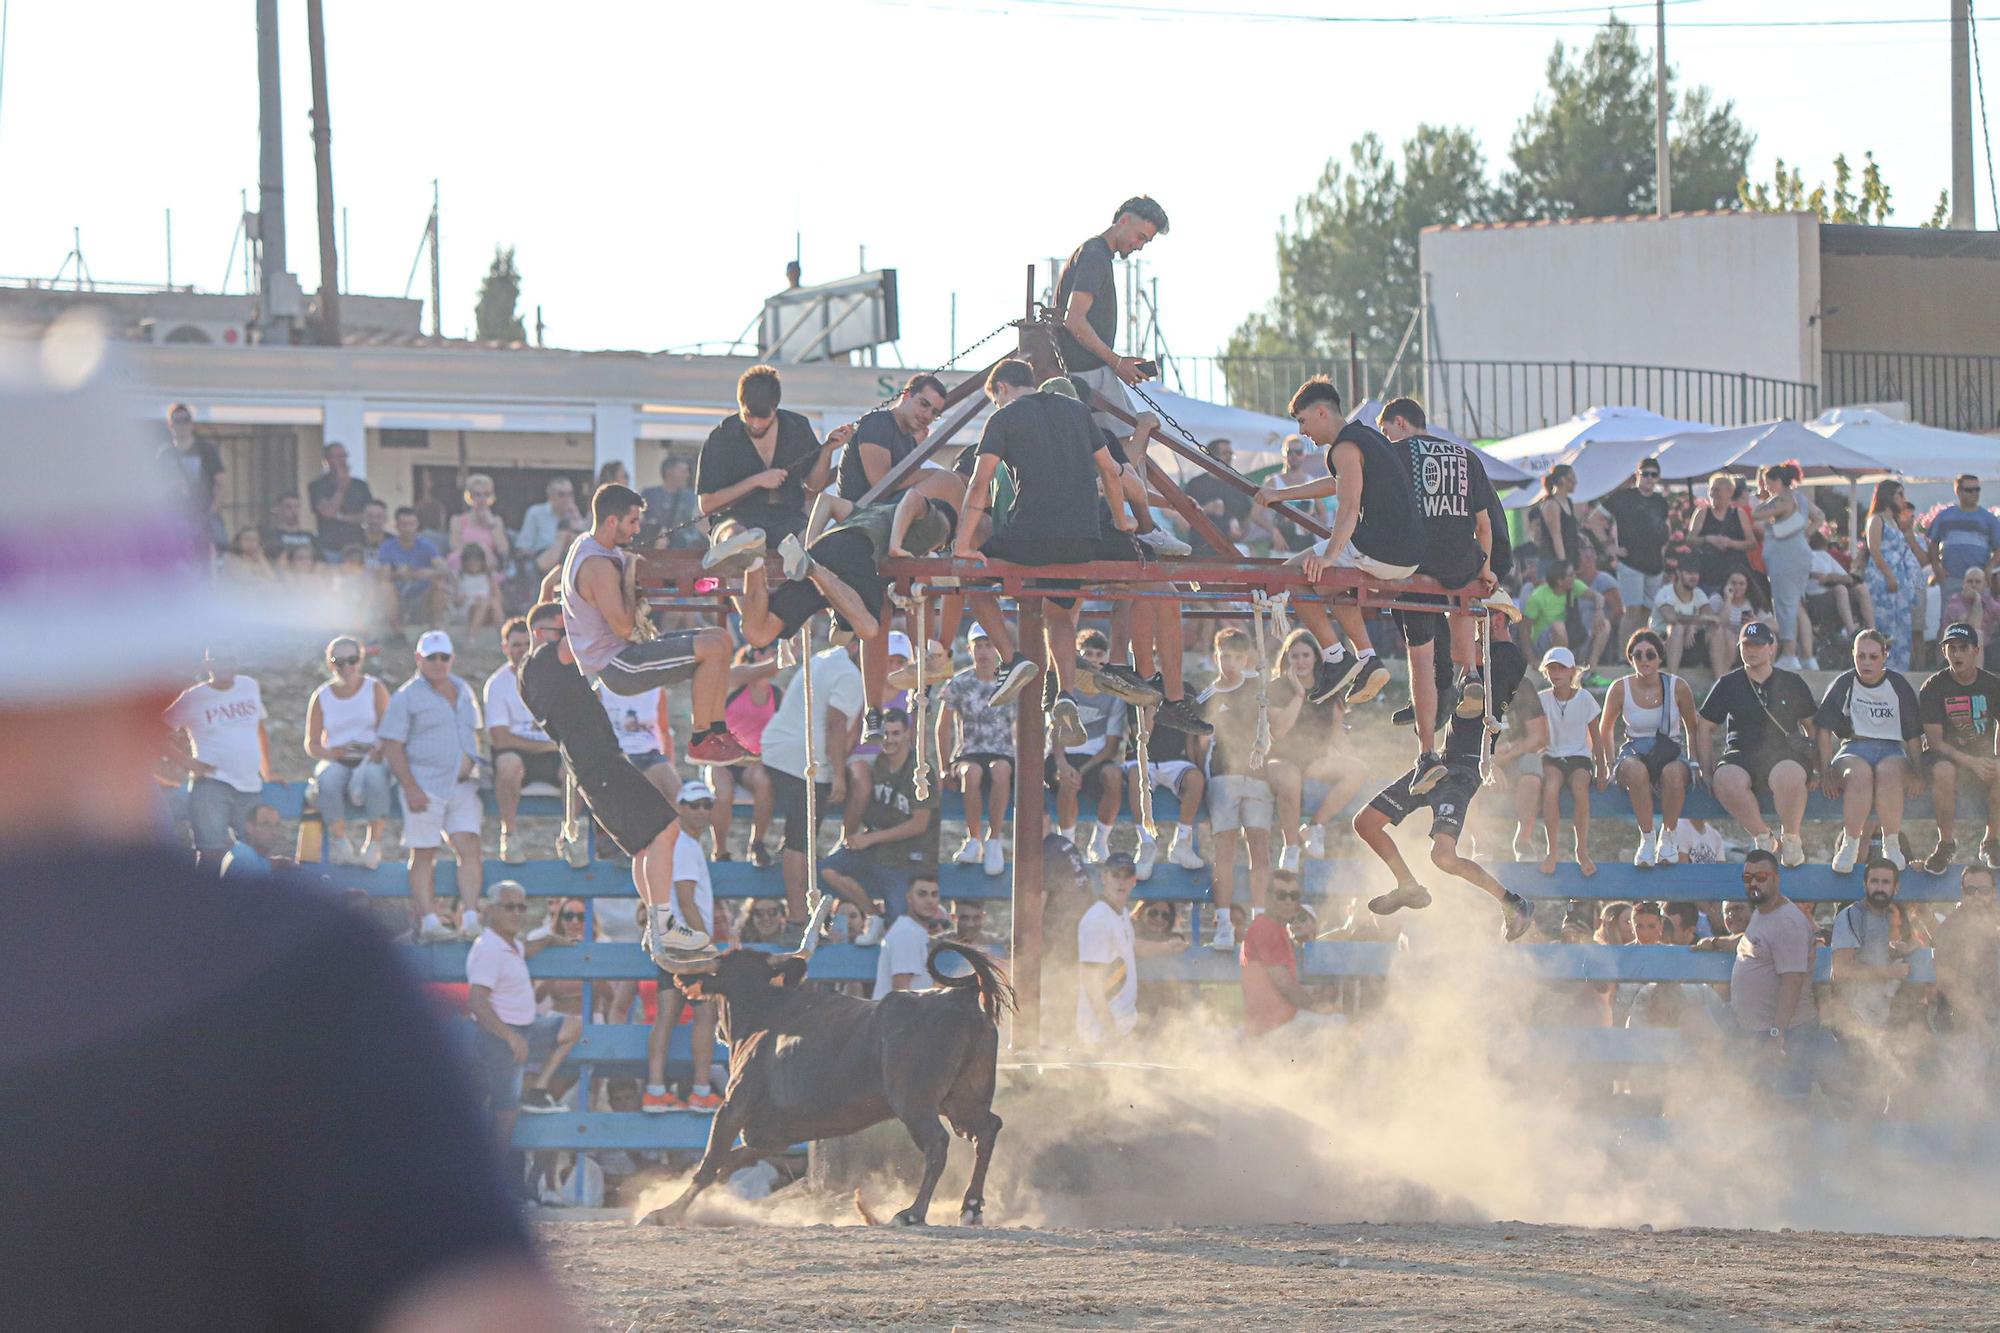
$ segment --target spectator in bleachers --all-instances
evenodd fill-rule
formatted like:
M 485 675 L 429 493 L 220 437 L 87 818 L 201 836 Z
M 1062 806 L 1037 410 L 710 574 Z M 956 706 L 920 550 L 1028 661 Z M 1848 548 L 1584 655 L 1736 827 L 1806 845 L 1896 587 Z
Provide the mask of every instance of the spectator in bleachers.
M 1612 554 L 1616 559 L 1616 577 L 1624 611 L 1622 623 L 1613 629 L 1620 643 L 1643 625 L 1666 578 L 1665 553 L 1671 531 L 1667 498 L 1660 488 L 1660 463 L 1649 457 L 1638 464 L 1631 486 L 1622 486 L 1598 502 L 1598 509 L 1612 522 Z
M 1504 710 L 1503 735 L 1509 738 L 1496 745 L 1492 755 L 1493 785 L 1510 791 L 1516 824 L 1511 848 L 1514 861 L 1524 863 L 1535 860 L 1533 840 L 1541 803 L 1541 752 L 1547 747 L 1547 720 L 1542 714 L 1539 693 L 1531 673 L 1525 673 Z
M 1751 1072 L 1781 1095 L 1801 1099 L 1810 1093 L 1817 1054 L 1818 1018 L 1812 983 L 1816 940 L 1811 916 L 1783 894 L 1778 857 L 1759 847 L 1746 855 L 1742 873 L 1746 903 L 1751 910 L 1740 935 L 1716 937 L 1695 947 L 1733 950 L 1735 957 L 1729 983 L 1729 1003 L 1740 1035 L 1751 1045 Z
M 1654 597 L 1650 628 L 1665 641 L 1665 670 L 1677 674 L 1690 653 L 1698 664 L 1704 651 L 1713 652 L 1713 637 L 1717 632 L 1718 619 L 1710 599 L 1700 588 L 1700 567 L 1692 546 L 1678 545 L 1666 552 L 1667 580 Z
M 1586 877 L 1595 874 L 1597 868 L 1588 851 L 1590 821 L 1589 800 L 1597 765 L 1600 707 L 1596 698 L 1578 684 L 1581 672 L 1569 648 L 1558 646 L 1547 649 L 1540 666 L 1551 687 L 1540 691 L 1541 712 L 1547 724 L 1548 743 L 1541 756 L 1541 808 L 1546 847 L 1541 866 L 1543 874 L 1554 873 L 1560 853 L 1560 800 L 1566 790 L 1572 802 L 1571 823 L 1576 864 Z
M 1600 905 L 1593 937 L 1595 943 L 1619 946 L 1630 945 L 1636 941 L 1633 904 L 1621 901 L 1610 901 Z
M 987 917 L 985 904 L 980 899 L 958 899 L 953 903 L 950 914 L 952 922 L 950 937 L 955 941 L 986 947 L 985 932 Z
M 1286 435 L 1282 448 L 1283 468 L 1272 481 L 1288 488 L 1298 487 L 1324 475 L 1324 464 L 1317 453 L 1307 448 L 1304 438 L 1297 434 Z M 1316 539 L 1303 528 L 1288 522 L 1278 521 L 1275 525 L 1279 540 L 1286 551 L 1296 553 L 1312 545 Z M 1326 527 L 1331 524 L 1326 500 L 1318 498 L 1304 498 L 1290 502 Z
M 1721 805 L 1753 836 L 1753 847 L 1777 853 L 1787 867 L 1804 864 L 1801 832 L 1807 793 L 1816 753 L 1805 729 L 1817 710 L 1809 687 L 1799 675 L 1773 666 L 1777 637 L 1769 623 L 1758 619 L 1743 627 L 1739 646 L 1744 665 L 1720 677 L 1701 706 L 1696 742 L 1701 770 Z M 1767 798 L 1774 804 L 1781 831 L 1774 835 L 1759 806 Z M 1725 733 L 1720 753 L 1715 750 L 1715 732 Z
M 1795 463 L 1780 463 L 1760 467 L 1756 480 L 1760 500 L 1752 513 L 1761 530 L 1763 564 L 1771 585 L 1771 596 L 1780 644 L 1779 667 L 1795 672 L 1806 668 L 1798 653 L 1800 638 L 1800 613 L 1811 566 L 1811 552 L 1806 534 L 1810 506 L 1802 493 L 1795 490 L 1803 474 Z
M 1298 981 L 1298 957 L 1292 927 L 1309 917 L 1297 875 L 1286 870 L 1274 874 L 1270 908 L 1250 920 L 1244 931 L 1239 958 L 1245 1033 L 1252 1038 L 1283 1028 L 1289 1036 L 1309 1032 L 1344 1021 L 1327 1012 L 1334 1007 L 1332 998 L 1308 992 Z
M 587 909 L 582 898 L 565 898 L 551 903 L 542 924 L 526 934 L 523 940 L 530 943 L 560 934 L 566 944 L 583 943 Z M 584 982 L 578 978 L 548 978 L 535 981 L 538 1005 L 546 1005 L 547 1011 L 582 1017 Z M 599 982 L 599 1007 L 609 986 Z
M 1234 626 L 1215 631 L 1213 651 L 1217 677 L 1198 698 L 1197 709 L 1214 734 L 1192 738 L 1190 752 L 1200 757 L 1207 777 L 1215 924 L 1209 947 L 1233 950 L 1238 946 L 1227 910 L 1233 900 L 1236 850 L 1241 841 L 1248 864 L 1251 905 L 1259 911 L 1265 906 L 1270 868 L 1269 830 L 1273 813 L 1272 789 L 1249 759 L 1257 734 L 1259 707 L 1257 686 L 1249 679 L 1252 646 L 1250 636 Z
M 1179 728 L 1152 727 L 1153 712 L 1144 709 L 1141 716 L 1147 725 L 1148 743 L 1147 773 L 1142 778 L 1136 756 L 1125 764 L 1125 784 L 1130 812 L 1139 836 L 1136 864 L 1139 880 L 1149 880 L 1161 853 L 1155 833 L 1141 821 L 1141 782 L 1149 780 L 1155 792 L 1172 793 L 1178 804 L 1178 819 L 1170 838 L 1166 856 L 1172 864 L 1195 871 L 1206 865 L 1198 851 L 1195 826 L 1206 793 L 1207 779 L 1201 767 L 1188 759 L 1188 733 Z
M 316 688 L 309 699 L 304 728 L 304 750 L 316 763 L 308 794 L 322 818 L 328 843 L 327 861 L 336 866 L 359 865 L 372 871 L 381 864 L 384 831 L 389 810 L 389 774 L 383 757 L 377 729 L 389 703 L 389 690 L 378 678 L 363 673 L 363 645 L 351 636 L 332 639 L 325 652 L 330 679 Z M 358 851 L 349 843 L 347 825 L 352 813 L 360 814 L 366 833 Z
M 477 1028 L 474 1038 L 475 1051 L 500 1144 L 509 1143 L 518 1112 L 547 1113 L 562 1109 L 548 1090 L 548 1082 L 581 1036 L 581 1018 L 557 1013 L 538 1014 L 534 985 L 526 962 L 548 947 L 566 947 L 575 941 L 556 933 L 528 943 L 520 938 L 527 908 L 525 889 L 512 880 L 495 883 L 484 926 L 465 960 L 470 1014 Z M 532 1063 L 537 1067 L 531 1075 L 524 1068 Z
M 1854 666 L 1832 681 L 1815 718 L 1822 789 L 1829 799 L 1843 800 L 1843 823 L 1830 864 L 1836 874 L 1850 874 L 1866 843 L 1866 826 L 1872 814 L 1883 832 L 1883 854 L 1899 872 L 1906 864 L 1899 841 L 1903 818 L 1906 775 L 1920 766 L 1922 735 L 1918 695 L 1901 673 L 1888 669 L 1888 644 L 1877 630 L 1857 633 L 1852 650 Z
M 1658 632 L 1643 628 L 1633 633 L 1624 650 L 1633 674 L 1614 681 L 1606 693 L 1597 739 L 1600 768 L 1614 779 L 1627 795 L 1641 834 L 1633 864 L 1639 868 L 1678 864 L 1679 857 L 1672 830 L 1679 823 L 1688 787 L 1688 755 L 1693 746 L 1692 730 L 1697 713 L 1692 689 L 1683 677 L 1660 670 L 1666 649 Z M 1614 756 L 1610 746 L 1622 725 L 1623 737 Z M 1652 799 L 1658 791 L 1660 817 L 1655 821 Z
M 282 855 L 285 847 L 285 832 L 280 814 L 275 807 L 260 801 L 251 808 L 240 837 L 223 857 L 220 868 L 221 877 L 268 876 L 276 864 L 295 866 L 296 862 Z
M 217 646 L 204 653 L 205 678 L 183 691 L 168 709 L 164 719 L 170 731 L 186 732 L 191 754 L 182 763 L 188 775 L 188 817 L 197 860 L 213 872 L 247 824 L 250 809 L 260 800 L 264 782 L 272 778 L 265 711 L 258 682 L 239 672 L 233 651 Z
M 1704 590 L 1713 593 L 1721 591 L 1730 572 L 1750 569 L 1749 553 L 1755 545 L 1747 509 L 1742 503 L 1737 482 L 1728 473 L 1716 473 L 1709 478 L 1707 499 L 1697 506 L 1689 521 L 1688 541 L 1699 552 L 1700 584 Z
M 416 508 L 404 505 L 395 511 L 395 533 L 382 542 L 375 555 L 375 564 L 381 569 L 394 595 L 390 603 L 392 627 L 399 632 L 411 624 L 443 622 L 448 603 L 447 568 L 437 548 L 419 532 L 419 518 Z
M 1864 580 L 1849 569 L 1834 552 L 1825 531 L 1819 528 L 1808 537 L 1812 555 L 1805 609 L 1812 623 L 1817 626 L 1831 626 L 1837 619 L 1849 639 L 1862 628 L 1874 628 L 1874 609 Z
M 776 646 L 744 645 L 738 649 L 731 667 L 724 716 L 729 732 L 755 758 L 760 758 L 764 730 L 780 705 L 783 693 L 770 679 L 777 669 Z M 756 869 L 769 869 L 774 863 L 766 841 L 776 798 L 761 763 L 753 762 L 739 766 L 715 765 L 706 769 L 706 777 L 716 793 L 717 807 L 711 826 L 712 857 L 716 860 L 729 860 L 728 836 L 733 814 L 734 798 L 738 781 L 752 795 L 752 821 L 747 847 L 748 860 Z M 698 544 L 702 535 L 694 532 Z
M 1717 628 L 1710 636 L 1711 669 L 1718 677 L 1740 663 L 1738 649 L 1742 628 L 1753 620 L 1771 621 L 1770 613 L 1758 603 L 1750 573 L 1736 569 L 1725 578 L 1723 588 L 1710 602 Z
M 275 575 L 280 585 L 304 598 L 316 597 L 320 590 L 319 579 L 320 569 L 317 549 L 312 546 L 293 546 L 285 550 L 275 570 Z
M 1846 1080 L 1857 1103 L 1870 1115 L 1880 1115 L 1892 1090 L 1896 1070 L 1887 1040 L 1896 993 L 1910 977 L 1909 953 L 1930 943 L 1917 914 L 1907 912 L 1896 900 L 1900 868 L 1882 857 L 1871 857 L 1864 869 L 1864 900 L 1843 907 L 1833 920 L 1831 972 L 1833 1004 L 1828 1020 L 1840 1037 L 1846 1061 Z
M 1346 741 L 1345 708 L 1337 696 L 1316 704 L 1308 698 L 1321 648 L 1309 630 L 1299 626 L 1286 637 L 1271 669 L 1269 723 L 1272 741 L 1266 778 L 1273 794 L 1276 821 L 1283 843 L 1276 866 L 1280 871 L 1299 871 L 1302 857 L 1317 860 L 1326 858 L 1326 831 L 1360 787 L 1365 773 Z
M 219 451 L 212 441 L 200 439 L 195 435 L 191 409 L 185 402 L 175 402 L 167 410 L 168 442 L 160 447 L 157 458 L 166 465 L 180 483 L 191 509 L 200 519 L 202 530 L 215 548 L 223 546 L 218 479 L 225 470 Z
M 1544 578 L 1555 563 L 1570 568 L 1576 559 L 1581 536 L 1572 496 L 1578 484 L 1574 467 L 1559 463 L 1548 469 L 1542 477 L 1539 492 L 1527 515 L 1526 524 L 1528 539 L 1540 561 L 1539 568 Z
M 927 988 L 929 979 L 927 961 L 933 931 L 948 928 L 948 921 L 942 914 L 940 889 L 934 870 L 911 879 L 907 892 L 905 910 L 884 932 L 878 957 L 876 981 L 870 998 L 879 1001 L 898 991 Z
M 1956 850 L 1957 797 L 1962 784 L 1980 791 L 1987 814 L 1985 831 L 1978 857 L 1988 867 L 2000 866 L 2000 757 L 1996 757 L 1996 736 L 2000 736 L 2000 676 L 1982 668 L 1979 632 L 1962 621 L 1947 625 L 1939 638 L 1948 664 L 1926 681 L 1919 693 L 1918 711 L 1924 730 L 1934 817 L 1939 831 L 1938 844 L 1923 864 L 1929 874 L 1944 874 Z
M 265 585 L 276 581 L 277 573 L 265 552 L 262 536 L 257 529 L 243 528 L 236 533 L 220 563 L 220 576 L 233 582 L 250 586 Z
M 619 695 L 601 687 L 597 692 L 599 700 L 611 722 L 624 754 L 662 794 L 672 798 L 682 785 L 682 779 L 672 757 L 673 748 L 668 691 L 663 687 L 655 687 L 635 694 Z
M 1689 901 L 1671 901 L 1663 904 L 1663 943 L 1675 946 L 1690 946 L 1703 936 L 1704 911 L 1699 904 Z
M 1960 1057 L 1975 1053 L 1985 1062 L 1993 1057 L 1995 1036 L 2000 1033 L 2000 905 L 1996 905 L 1994 870 L 1978 864 L 1965 866 L 1960 875 L 1960 903 L 1938 926 L 1934 934 L 1935 995 L 1931 1015 L 1933 1028 L 1950 1043 L 1971 1043 L 1975 1052 L 1959 1052 Z
M 563 786 L 562 760 L 557 746 L 540 727 L 521 699 L 518 671 L 534 644 L 527 618 L 517 616 L 504 623 L 500 637 L 506 661 L 489 676 L 483 687 L 484 720 L 493 764 L 494 785 L 500 825 L 499 858 L 507 864 L 523 864 L 527 859 L 516 828 L 523 785 L 531 782 L 551 785 L 559 789 Z M 547 618 L 559 621 L 559 613 L 551 613 Z
M 448 527 L 448 555 L 464 573 L 465 552 L 476 546 L 483 551 L 486 565 L 496 576 L 507 568 L 511 554 L 511 545 L 505 523 L 494 508 L 495 485 L 491 475 L 475 473 L 467 477 L 463 494 L 466 509 L 451 518 Z
M 1018 704 L 1011 702 L 996 706 L 990 701 L 1002 684 L 999 652 L 983 627 L 975 626 L 968 636 L 973 666 L 954 675 L 939 695 L 935 753 L 952 756 L 945 780 L 961 789 L 968 836 L 954 858 L 961 865 L 982 864 L 988 876 L 1001 874 L 1006 864 L 1002 830 L 1014 784 L 1014 735 Z
M 573 481 L 566 476 L 555 476 L 546 484 L 545 501 L 531 506 L 525 511 L 522 523 L 513 543 L 514 552 L 519 558 L 536 561 L 556 545 L 559 533 L 565 528 L 575 531 L 588 530 L 577 502 Z
M 457 573 L 451 582 L 453 612 L 469 633 L 498 627 L 502 620 L 502 596 L 498 578 L 490 563 L 484 546 L 473 544 L 461 550 Z
M 742 945 L 781 944 L 789 942 L 786 924 L 784 903 L 779 900 L 747 899 L 737 920 L 736 932 Z
M 303 525 L 300 496 L 295 492 L 285 492 L 272 503 L 267 520 L 259 529 L 265 556 L 276 565 L 282 563 L 287 553 L 296 548 L 314 550 L 317 544 L 314 534 Z
M 319 548 L 330 560 L 348 546 L 362 541 L 361 516 L 374 498 L 368 482 L 351 474 L 348 448 L 340 442 L 327 442 L 322 447 L 323 471 L 307 485 L 307 499 L 315 518 Z
M 1080 674 L 1078 688 L 1070 693 L 1085 740 L 1068 748 L 1052 744 L 1045 760 L 1045 784 L 1055 792 L 1058 830 L 1082 848 L 1088 864 L 1101 864 L 1109 854 L 1109 834 L 1121 807 L 1123 795 L 1121 762 L 1127 729 L 1127 703 L 1113 694 L 1088 692 L 1083 686 L 1096 675 Z M 1076 636 L 1076 652 L 1093 670 L 1104 667 L 1110 656 L 1110 641 L 1098 630 L 1085 629 Z M 1080 835 L 1078 824 L 1082 803 L 1091 802 L 1097 819 L 1085 837 Z
M 401 839 L 409 854 L 409 882 L 419 941 L 429 942 L 449 938 L 432 905 L 439 844 L 448 840 L 453 850 L 463 935 L 474 936 L 482 927 L 478 912 L 483 868 L 480 832 L 483 809 L 476 782 L 479 760 L 480 713 L 471 687 L 453 673 L 454 647 L 446 632 L 433 629 L 420 636 L 415 652 L 417 671 L 392 694 L 378 730 L 386 763 L 398 782 L 405 813 Z
M 667 549 L 693 549 L 706 546 L 705 535 L 693 521 L 699 514 L 698 500 L 690 484 L 691 473 L 688 459 L 664 452 L 659 467 L 659 484 L 645 488 L 641 493 L 647 504 L 647 530 L 663 535 Z
M 1632 938 L 1630 943 L 1637 945 L 1659 945 L 1667 942 L 1664 911 L 1658 902 L 1642 901 L 1632 905 L 1631 913 Z
M 1975 474 L 1959 475 L 1954 486 L 1956 505 L 1940 510 L 1929 524 L 1925 561 L 1933 572 L 1931 581 L 1948 589 L 1957 585 L 1967 569 L 1978 568 L 1991 572 L 2000 562 L 2000 516 L 1980 507 L 1981 481 Z
M 1133 858 L 1116 852 L 1098 870 L 1098 896 L 1076 924 L 1078 962 L 1076 1028 L 1079 1041 L 1087 1047 L 1099 1047 L 1130 1036 L 1137 1024 L 1137 944 L 1127 908 L 1137 878 Z M 1178 946 L 1154 943 L 1151 951 L 1167 953 Z M 1227 921 L 1226 911 L 1218 910 L 1218 920 Z
M 1603 568 L 1596 542 L 1586 533 L 1575 572 L 1576 580 L 1598 595 L 1596 600 L 1580 602 L 1577 609 L 1583 636 L 1581 641 L 1591 646 L 1591 651 L 1581 664 L 1587 672 L 1595 673 L 1603 663 L 1603 654 L 1610 650 L 1611 638 L 1623 621 L 1625 609 L 1621 590 L 1616 576 Z
M 693 1000 L 690 1031 L 692 1079 L 688 1098 L 683 1102 L 665 1087 L 665 1069 L 670 1039 L 686 1000 L 670 972 L 659 972 L 657 1013 L 648 1041 L 648 1078 L 642 1109 L 656 1113 L 674 1109 L 715 1110 L 723 1103 L 711 1084 L 718 1007 L 715 998 Z M 705 783 L 690 779 L 678 789 L 676 802 L 678 833 L 672 856 L 672 916 L 683 926 L 716 941 L 721 938 L 709 866 L 701 841 L 714 811 L 715 795 Z
M 1958 588 L 1945 603 L 1942 615 L 1946 624 L 1961 620 L 1979 629 L 1985 646 L 1984 663 L 1991 670 L 2000 659 L 1995 652 L 1995 634 L 2000 631 L 2000 599 L 1991 594 L 1992 576 L 1983 567 L 1973 567 L 1965 569 Z
M 391 513 L 387 503 L 378 498 L 369 501 L 362 510 L 359 536 L 356 543 L 361 546 L 371 566 L 383 541 L 391 537 Z
M 806 923 L 806 852 L 809 836 L 816 836 L 817 829 L 808 829 L 805 776 L 806 743 L 805 672 L 811 674 L 813 750 L 819 776 L 814 806 L 820 821 L 846 801 L 846 760 L 858 736 L 864 705 L 863 679 L 855 661 L 856 641 L 814 654 L 793 679 L 763 733 L 761 763 L 774 793 L 776 807 L 784 822 L 782 870 L 788 907 L 788 924 L 800 928 Z
M 1573 635 L 1580 634 L 1581 618 L 1579 607 L 1586 602 L 1601 603 L 1601 596 L 1576 579 L 1569 564 L 1561 561 L 1543 560 L 1543 582 L 1534 587 L 1522 608 L 1532 637 L 1533 651 L 1541 653 L 1554 646 L 1571 646 Z
M 884 716 L 882 745 L 864 779 L 850 773 L 843 822 L 845 846 L 821 863 L 821 881 L 867 914 L 863 934 L 854 942 L 866 946 L 880 942 L 889 922 L 902 915 L 909 886 L 920 878 L 936 879 L 940 835 L 939 793 L 934 787 L 925 801 L 915 794 L 916 763 L 908 716 L 900 710 L 890 710 Z M 873 906 L 878 898 L 883 905 L 879 915 Z
M 1864 582 L 1875 611 L 1875 627 L 1884 632 L 1890 644 L 1890 667 L 1900 671 L 1911 670 L 1914 637 L 1922 631 L 1913 614 L 1923 598 L 1924 559 L 1914 532 L 1915 513 L 1901 481 L 1891 478 L 1877 482 L 1869 507 L 1865 530 L 1868 559 Z

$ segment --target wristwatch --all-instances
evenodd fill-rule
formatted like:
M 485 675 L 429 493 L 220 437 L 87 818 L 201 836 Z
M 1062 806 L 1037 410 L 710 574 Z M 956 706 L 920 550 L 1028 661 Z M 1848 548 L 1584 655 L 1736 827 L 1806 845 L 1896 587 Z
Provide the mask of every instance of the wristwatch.
M 1783 1029 L 1774 1026 L 1768 1029 L 1766 1034 L 1768 1038 L 1777 1039 L 1782 1039 L 1784 1034 Z

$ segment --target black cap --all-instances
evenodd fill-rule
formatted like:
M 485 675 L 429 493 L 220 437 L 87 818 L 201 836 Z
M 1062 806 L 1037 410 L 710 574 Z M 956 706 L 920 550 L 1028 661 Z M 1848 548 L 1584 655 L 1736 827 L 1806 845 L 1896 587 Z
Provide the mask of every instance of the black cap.
M 1939 644 L 1944 645 L 1963 642 L 1977 647 L 1980 642 L 1979 632 L 1974 626 L 1966 622 L 1961 621 L 1952 623 L 1944 628 L 1940 636 Z
M 1110 853 L 1103 863 L 1104 870 L 1119 870 L 1136 872 L 1136 864 L 1134 858 L 1129 854 L 1121 852 Z
M 1768 622 L 1763 620 L 1751 620 L 1744 625 L 1740 635 L 1740 642 L 1761 645 L 1769 645 L 1777 642 L 1776 632 Z

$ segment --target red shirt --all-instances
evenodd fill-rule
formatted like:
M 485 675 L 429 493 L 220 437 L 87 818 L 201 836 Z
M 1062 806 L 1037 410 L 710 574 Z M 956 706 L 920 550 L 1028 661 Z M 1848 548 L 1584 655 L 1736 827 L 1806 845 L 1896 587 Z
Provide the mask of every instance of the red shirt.
M 1297 977 L 1297 966 L 1289 931 L 1266 912 L 1254 918 L 1245 929 L 1240 949 L 1241 985 L 1247 1035 L 1256 1036 L 1284 1025 L 1297 1016 L 1297 1007 L 1279 992 L 1264 969 L 1268 966 L 1282 966 L 1295 982 Z

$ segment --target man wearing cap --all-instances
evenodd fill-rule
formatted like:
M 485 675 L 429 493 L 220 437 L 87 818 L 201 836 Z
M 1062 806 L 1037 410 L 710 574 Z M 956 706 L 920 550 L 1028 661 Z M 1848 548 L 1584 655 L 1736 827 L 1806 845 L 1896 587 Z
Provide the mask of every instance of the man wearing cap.
M 1774 667 L 1778 638 L 1769 621 L 1753 619 L 1742 627 L 1739 643 L 1742 665 L 1719 678 L 1702 704 L 1696 742 L 1699 768 L 1720 803 L 1753 837 L 1753 847 L 1774 853 L 1786 868 L 1803 864 L 1802 820 L 1817 752 L 1808 732 L 1817 709 L 1810 688 L 1800 675 Z M 1780 822 L 1780 832 L 1775 835 L 1764 819 L 1761 805 L 1771 801 Z M 1720 754 L 1714 749 L 1716 732 L 1725 733 Z
M 1955 622 L 1945 628 L 1939 639 L 1948 665 L 1927 679 L 1918 693 L 1918 715 L 1923 725 L 1934 815 L 1939 829 L 1938 844 L 1921 865 L 1930 875 L 1944 874 L 1956 850 L 1955 823 L 1960 785 L 1964 783 L 1981 792 L 1988 819 L 1978 858 L 1987 867 L 2000 868 L 2000 757 L 1996 757 L 1996 736 L 2000 736 L 2000 677 L 1982 668 L 1979 630 L 1966 622 Z
M 715 1110 L 723 1103 L 710 1084 L 718 1007 L 713 999 L 694 1001 L 690 1032 L 692 1072 L 690 1095 L 684 1103 L 666 1087 L 665 1074 L 670 1037 L 686 1000 L 668 969 L 660 972 L 658 1007 L 648 1041 L 648 1079 L 641 1110 L 654 1113 L 677 1109 Z M 700 780 L 690 780 L 680 785 L 676 800 L 678 836 L 672 851 L 672 918 L 690 931 L 713 939 L 716 933 L 710 867 L 700 841 L 712 821 L 715 799 L 713 790 Z
M 1114 852 L 1099 869 L 1099 897 L 1082 916 L 1077 925 L 1078 961 L 1076 1024 L 1078 1039 L 1087 1047 L 1097 1047 L 1131 1035 L 1137 1024 L 1137 948 L 1133 926 L 1126 912 L 1136 880 L 1135 862 L 1129 855 Z
M 106 346 L 61 322 L 43 341 L 0 351 L 0 470 L 19 484 L 0 489 L 0 530 L 16 558 L 0 574 L 0 607 L 35 630 L 0 649 L 0 894 L 9 915 L 0 946 L 0 1117 L 16 1150 L 0 1155 L 0 1325 L 10 1329 L 299 1327 L 551 1330 L 569 1326 L 499 1173 L 499 1159 L 442 1030 L 405 967 L 367 917 L 283 874 L 247 883 L 204 877 L 161 835 L 154 778 L 164 712 L 202 646 L 306 621 L 295 602 L 272 606 L 213 583 L 208 547 L 170 473 L 154 468 L 109 372 L 88 373 Z M 93 515 L 92 535 L 75 532 L 80 512 Z
M 454 647 L 447 632 L 433 629 L 420 636 L 415 652 L 417 671 L 393 693 L 378 728 L 385 761 L 399 785 L 405 814 L 402 839 L 409 854 L 409 882 L 418 938 L 426 942 L 452 938 L 453 931 L 441 923 L 433 903 L 437 850 L 447 839 L 452 846 L 464 937 L 477 938 L 481 928 L 478 905 L 481 896 L 483 864 L 480 836 L 483 809 L 478 789 L 480 715 L 472 688 L 453 673 Z
M 205 679 L 182 692 L 165 712 L 167 728 L 187 734 L 192 757 L 180 762 L 189 775 L 188 814 L 197 860 L 213 872 L 247 824 L 250 809 L 260 800 L 263 784 L 271 773 L 265 711 L 258 682 L 239 673 L 234 653 L 212 646 L 204 652 Z

